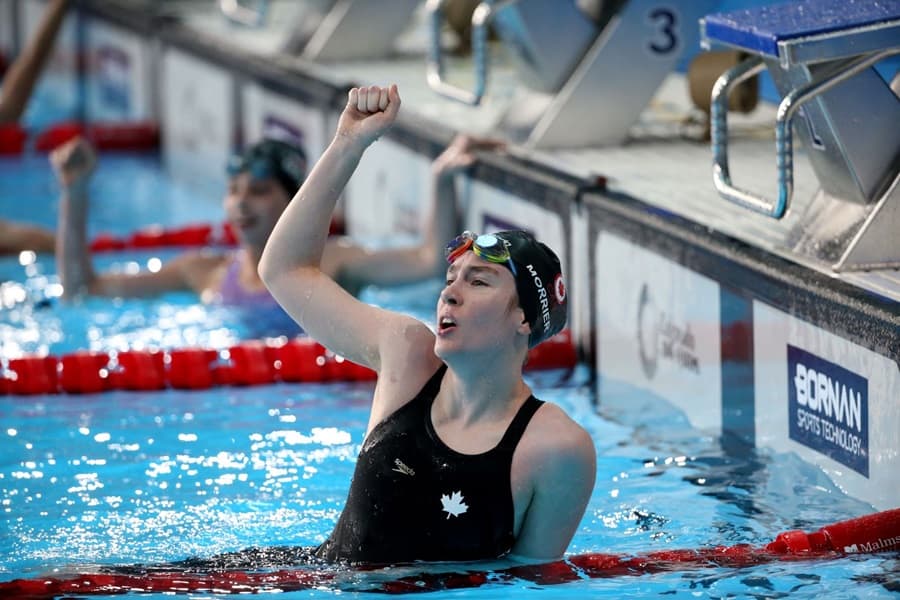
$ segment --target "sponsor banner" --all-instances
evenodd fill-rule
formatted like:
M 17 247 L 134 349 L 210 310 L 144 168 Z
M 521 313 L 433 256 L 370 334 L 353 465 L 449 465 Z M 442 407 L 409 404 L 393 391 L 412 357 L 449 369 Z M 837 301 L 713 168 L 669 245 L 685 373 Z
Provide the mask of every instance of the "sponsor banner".
M 564 277 L 569 277 L 566 253 L 566 239 L 562 217 L 554 211 L 549 210 L 519 197 L 476 180 L 467 180 L 468 188 L 468 205 L 464 213 L 464 228 L 479 233 L 488 233 L 496 231 L 518 229 L 527 231 L 554 250 L 560 258 Z
M 595 274 L 597 353 L 600 401 L 603 401 L 604 387 L 619 381 L 648 390 L 682 410 L 693 425 L 702 429 L 720 431 L 722 419 L 722 399 L 720 321 L 720 292 L 716 282 L 610 232 L 601 230 L 596 241 L 594 270 Z
M 247 83 L 242 90 L 243 139 L 246 146 L 265 138 L 280 139 L 294 143 L 303 148 L 307 155 L 308 162 L 310 169 L 319 158 L 329 140 L 326 129 L 326 117 L 323 112 L 297 102 L 289 98 L 270 91 L 255 83 Z
M 820 452 L 868 477 L 869 472 L 868 451 L 868 381 L 863 377 L 811 353 L 788 344 L 787 349 L 789 434 L 790 438 Z
M 418 239 L 425 225 L 430 199 L 430 162 L 428 158 L 388 139 L 383 139 L 369 148 L 347 185 L 344 193 L 345 213 L 347 232 L 364 243 L 384 244 L 386 240 L 403 244 Z
M 231 74 L 221 68 L 173 48 L 167 48 L 163 56 L 162 82 L 160 89 L 162 97 L 163 155 L 167 168 L 175 179 L 208 189 L 213 181 L 220 194 L 224 189 L 226 163 L 232 151 L 235 137 L 234 81 Z
M 756 446 L 787 452 L 794 452 L 806 460 L 823 468 L 836 483 L 850 495 L 870 503 L 879 509 L 896 508 L 896 490 L 900 489 L 900 401 L 900 371 L 896 362 L 761 302 L 754 300 L 754 357 Z
M 138 35 L 97 20 L 90 20 L 86 28 L 87 60 L 87 74 L 86 87 L 87 97 L 86 110 L 89 119 L 94 121 L 139 120 L 154 120 L 155 116 L 150 97 L 148 85 L 154 78 L 151 72 L 152 64 L 149 48 Z

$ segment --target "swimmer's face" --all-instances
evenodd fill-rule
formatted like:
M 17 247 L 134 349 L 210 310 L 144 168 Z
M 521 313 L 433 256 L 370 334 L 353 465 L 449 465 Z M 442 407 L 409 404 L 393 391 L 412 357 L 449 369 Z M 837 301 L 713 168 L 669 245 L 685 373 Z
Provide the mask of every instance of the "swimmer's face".
M 290 201 L 288 194 L 276 179 L 268 177 L 264 178 L 255 178 L 248 172 L 242 172 L 230 177 L 224 204 L 227 219 L 234 229 L 241 243 L 263 247 L 278 219 Z
M 446 276 L 446 284 L 438 300 L 435 349 L 436 356 L 444 359 L 459 351 L 495 353 L 516 343 L 516 337 L 523 334 L 525 343 L 531 328 L 524 322 L 524 313 L 520 307 L 512 273 L 504 265 L 490 262 L 479 257 L 472 252 L 466 252 L 449 266 Z

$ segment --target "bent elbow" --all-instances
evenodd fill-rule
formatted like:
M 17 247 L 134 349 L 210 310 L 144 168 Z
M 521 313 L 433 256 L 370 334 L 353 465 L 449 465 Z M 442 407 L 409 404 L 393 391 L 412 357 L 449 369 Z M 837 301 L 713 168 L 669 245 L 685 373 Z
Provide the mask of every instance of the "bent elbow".
M 272 261 L 268 259 L 267 254 L 264 252 L 257 265 L 257 274 L 265 285 L 269 287 L 276 276 L 277 270 L 272 264 Z
M 264 284 L 271 290 L 279 278 L 283 276 L 288 270 L 284 264 L 276 259 L 271 253 L 264 249 L 257 266 L 257 273 Z

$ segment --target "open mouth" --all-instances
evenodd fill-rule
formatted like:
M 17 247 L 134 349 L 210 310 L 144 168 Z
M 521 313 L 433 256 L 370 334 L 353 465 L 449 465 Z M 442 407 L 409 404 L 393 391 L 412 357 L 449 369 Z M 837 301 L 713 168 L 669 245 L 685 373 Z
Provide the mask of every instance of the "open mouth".
M 455 321 L 451 318 L 446 316 L 439 319 L 438 325 L 438 329 L 440 333 L 445 333 L 450 330 L 455 328 L 457 325 Z

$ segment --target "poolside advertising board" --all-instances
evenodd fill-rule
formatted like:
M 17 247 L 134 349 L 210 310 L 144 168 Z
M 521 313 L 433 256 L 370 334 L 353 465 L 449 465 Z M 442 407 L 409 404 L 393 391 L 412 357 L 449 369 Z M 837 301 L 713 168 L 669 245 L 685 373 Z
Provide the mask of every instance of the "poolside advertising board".
M 318 160 L 329 140 L 327 136 L 327 117 L 324 111 L 308 106 L 277 93 L 268 90 L 254 82 L 248 82 L 241 89 L 242 107 L 242 138 L 246 146 L 265 138 L 279 139 L 296 144 L 306 152 L 309 169 Z
M 152 104 L 151 85 L 157 79 L 152 71 L 152 55 L 149 41 L 136 34 L 97 19 L 90 19 L 86 26 L 86 67 L 88 76 L 86 82 L 86 114 L 91 121 L 135 121 L 156 120 L 156 108 Z
M 570 277 L 565 255 L 566 241 L 562 219 L 558 213 L 528 201 L 518 196 L 477 180 L 465 180 L 464 185 L 468 186 L 468 194 L 461 194 L 462 198 L 468 198 L 468 204 L 464 213 L 464 228 L 479 233 L 515 229 L 527 230 L 556 251 L 559 256 L 565 279 Z
M 234 76 L 223 68 L 168 46 L 163 53 L 161 84 L 163 158 L 169 171 L 175 179 L 197 185 L 208 186 L 212 182 L 221 183 L 224 179 L 224 170 L 234 145 L 235 135 Z
M 383 244 L 385 240 L 401 243 L 410 242 L 420 236 L 428 216 L 428 204 L 430 196 L 430 162 L 428 158 L 390 139 L 383 138 L 367 150 L 347 185 L 344 194 L 345 217 L 347 232 L 364 244 L 369 240 Z
M 897 504 L 897 492 L 900 488 L 900 441 L 898 437 L 900 426 L 900 371 L 896 362 L 757 300 L 753 305 L 754 368 L 757 445 L 784 452 L 794 452 L 802 458 L 821 467 L 850 495 L 865 500 L 880 509 L 894 508 Z
M 606 395 L 622 383 L 644 390 L 681 410 L 693 426 L 708 431 L 720 431 L 722 423 L 722 388 L 720 310 L 720 289 L 716 282 L 618 235 L 602 229 L 597 235 L 595 249 L 595 277 L 597 361 L 599 403 L 603 404 Z

